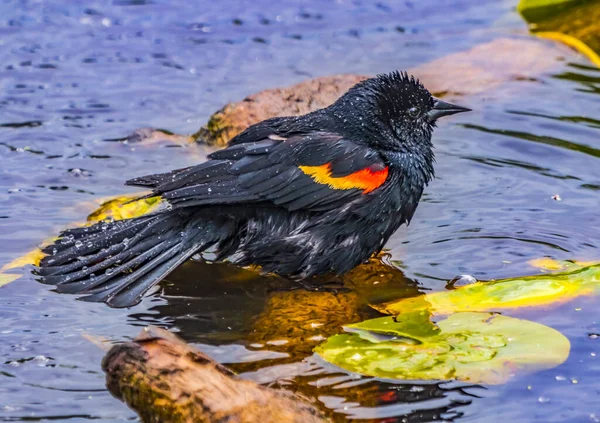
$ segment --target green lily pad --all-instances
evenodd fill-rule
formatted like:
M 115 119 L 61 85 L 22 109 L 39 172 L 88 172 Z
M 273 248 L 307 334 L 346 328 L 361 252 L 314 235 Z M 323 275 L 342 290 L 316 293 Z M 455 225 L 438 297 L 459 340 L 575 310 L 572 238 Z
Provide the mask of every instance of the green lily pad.
M 346 370 L 364 375 L 384 378 L 410 380 L 449 380 L 454 379 L 476 383 L 496 384 L 503 383 L 518 374 L 555 367 L 565 361 L 569 355 L 570 343 L 560 332 L 546 326 L 529 321 L 490 313 L 463 312 L 453 314 L 433 325 L 423 313 L 413 313 L 397 316 L 397 322 L 391 317 L 383 317 L 345 326 L 347 333 L 332 336 L 314 349 L 325 360 Z
M 517 7 L 518 12 L 528 21 L 535 21 L 557 15 L 575 5 L 586 2 L 586 0 L 521 0 Z
M 595 64 L 600 67 L 600 0 L 521 0 L 517 8 L 523 17 L 528 22 L 531 32 L 537 36 L 561 42 L 577 50 Z

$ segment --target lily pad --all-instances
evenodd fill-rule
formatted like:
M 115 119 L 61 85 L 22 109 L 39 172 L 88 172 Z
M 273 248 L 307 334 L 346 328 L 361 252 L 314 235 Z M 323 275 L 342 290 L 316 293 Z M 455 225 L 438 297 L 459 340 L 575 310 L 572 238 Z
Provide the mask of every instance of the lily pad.
M 153 197 L 132 201 L 136 197 L 128 196 L 122 196 L 103 201 L 100 207 L 88 216 L 87 223 L 94 223 L 109 218 L 116 220 L 122 220 L 140 216 L 148 213 L 154 210 L 160 205 L 161 201 L 159 197 Z
M 559 273 L 553 273 L 485 282 L 479 282 L 449 291 L 433 292 L 422 296 L 407 298 L 385 303 L 370 305 L 375 309 L 383 313 L 397 315 L 409 312 L 424 311 L 439 315 L 445 315 L 457 312 L 470 311 L 474 312 L 503 310 L 564 303 L 577 297 L 595 294 L 600 290 L 600 264 L 583 267 L 583 263 L 571 262 L 552 262 L 546 261 L 545 266 L 562 266 L 566 271 Z
M 1 287 L 19 278 L 22 275 L 16 274 L 12 274 L 0 273 L 0 287 Z
M 427 319 L 425 324 L 422 312 L 398 316 L 397 322 L 391 317 L 383 317 L 345 326 L 347 333 L 332 336 L 314 349 L 325 360 L 346 370 L 364 375 L 384 378 L 408 380 L 460 380 L 474 383 L 497 384 L 504 383 L 518 374 L 552 368 L 564 362 L 569 355 L 570 343 L 560 332 L 538 323 L 491 313 L 462 312 L 453 314 L 435 325 Z
M 600 1 L 596 0 L 521 0 L 517 9 L 528 23 L 533 34 L 540 37 L 547 38 L 563 43 L 577 50 L 595 64 L 600 67 Z
M 132 201 L 138 196 L 121 196 L 116 198 L 100 200 L 100 207 L 88 216 L 87 221 L 84 225 L 90 225 L 99 221 L 109 218 L 116 220 L 120 220 L 140 216 L 144 214 L 149 213 L 157 209 L 161 202 L 159 197 L 154 197 Z M 15 273 L 6 273 L 6 271 L 23 267 L 27 265 L 37 265 L 44 256 L 40 249 L 35 249 L 0 267 L 0 287 L 18 279 L 24 275 Z
M 517 7 L 518 12 L 528 21 L 534 21 L 539 20 L 553 16 L 563 12 L 573 6 L 579 4 L 586 2 L 586 0 L 521 0 Z

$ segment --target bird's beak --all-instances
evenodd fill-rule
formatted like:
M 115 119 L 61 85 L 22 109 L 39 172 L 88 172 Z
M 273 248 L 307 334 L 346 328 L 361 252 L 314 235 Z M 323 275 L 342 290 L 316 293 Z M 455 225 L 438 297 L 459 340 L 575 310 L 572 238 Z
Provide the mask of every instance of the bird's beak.
M 439 99 L 434 97 L 434 107 L 427 114 L 429 121 L 433 122 L 440 118 L 444 116 L 452 115 L 458 113 L 471 111 L 471 109 L 445 102 Z

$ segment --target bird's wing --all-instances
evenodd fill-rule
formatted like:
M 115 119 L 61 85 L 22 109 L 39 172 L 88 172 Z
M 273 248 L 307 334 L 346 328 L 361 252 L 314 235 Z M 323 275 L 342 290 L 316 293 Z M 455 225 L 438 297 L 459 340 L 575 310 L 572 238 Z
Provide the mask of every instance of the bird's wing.
M 389 168 L 380 155 L 374 150 L 330 133 L 321 132 L 302 135 L 296 135 L 286 138 L 271 134 L 262 140 L 233 145 L 211 154 L 205 163 L 167 173 L 142 177 L 126 182 L 130 185 L 151 187 L 154 195 L 159 195 L 175 207 L 223 204 L 256 203 L 276 205 L 291 210 L 327 211 L 350 202 L 377 189 L 385 183 L 388 178 Z

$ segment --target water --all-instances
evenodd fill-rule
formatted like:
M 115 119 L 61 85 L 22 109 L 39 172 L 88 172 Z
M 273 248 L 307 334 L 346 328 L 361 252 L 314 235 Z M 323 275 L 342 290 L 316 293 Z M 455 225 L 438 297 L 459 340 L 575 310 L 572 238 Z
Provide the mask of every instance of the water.
M 247 2 L 121 1 L 55 2 L 2 0 L 0 10 L 0 264 L 26 252 L 72 222 L 83 220 L 99 197 L 134 191 L 121 185 L 126 178 L 183 166 L 202 160 L 208 149 L 202 146 L 146 145 L 114 141 L 141 127 L 160 127 L 183 133 L 193 133 L 218 107 L 265 88 L 292 84 L 309 77 L 346 72 L 368 74 L 414 66 L 504 35 L 526 30 L 511 2 L 501 1 L 403 2 L 331 1 Z M 568 361 L 558 368 L 523 377 L 501 386 L 472 386 L 458 382 L 414 384 L 356 378 L 321 362 L 303 345 L 270 344 L 255 348 L 254 324 L 274 298 L 268 289 L 274 281 L 225 266 L 209 266 L 191 262 L 181 267 L 159 291 L 131 310 L 115 310 L 54 293 L 27 276 L 0 289 L 0 421 L 136 421 L 135 414 L 107 393 L 99 363 L 103 353 L 80 335 L 87 333 L 120 341 L 134 336 L 149 323 L 177 330 L 183 337 L 254 380 L 300 390 L 340 422 L 346 418 L 385 423 L 438 421 L 591 422 L 599 420 L 600 338 L 588 335 L 600 332 L 597 319 L 598 297 L 584 297 L 564 305 L 510 314 L 553 326 L 568 337 L 573 347 Z M 430 185 L 410 227 L 401 229 L 387 245 L 408 279 L 399 275 L 394 290 L 409 292 L 445 289 L 445 282 L 462 273 L 482 280 L 534 273 L 526 261 L 547 255 L 559 259 L 598 259 L 600 180 L 600 72 L 582 60 L 558 64 L 558 70 L 535 80 L 514 82 L 501 93 L 486 93 L 464 100 L 476 111 L 445 121 L 435 135 L 438 178 Z

